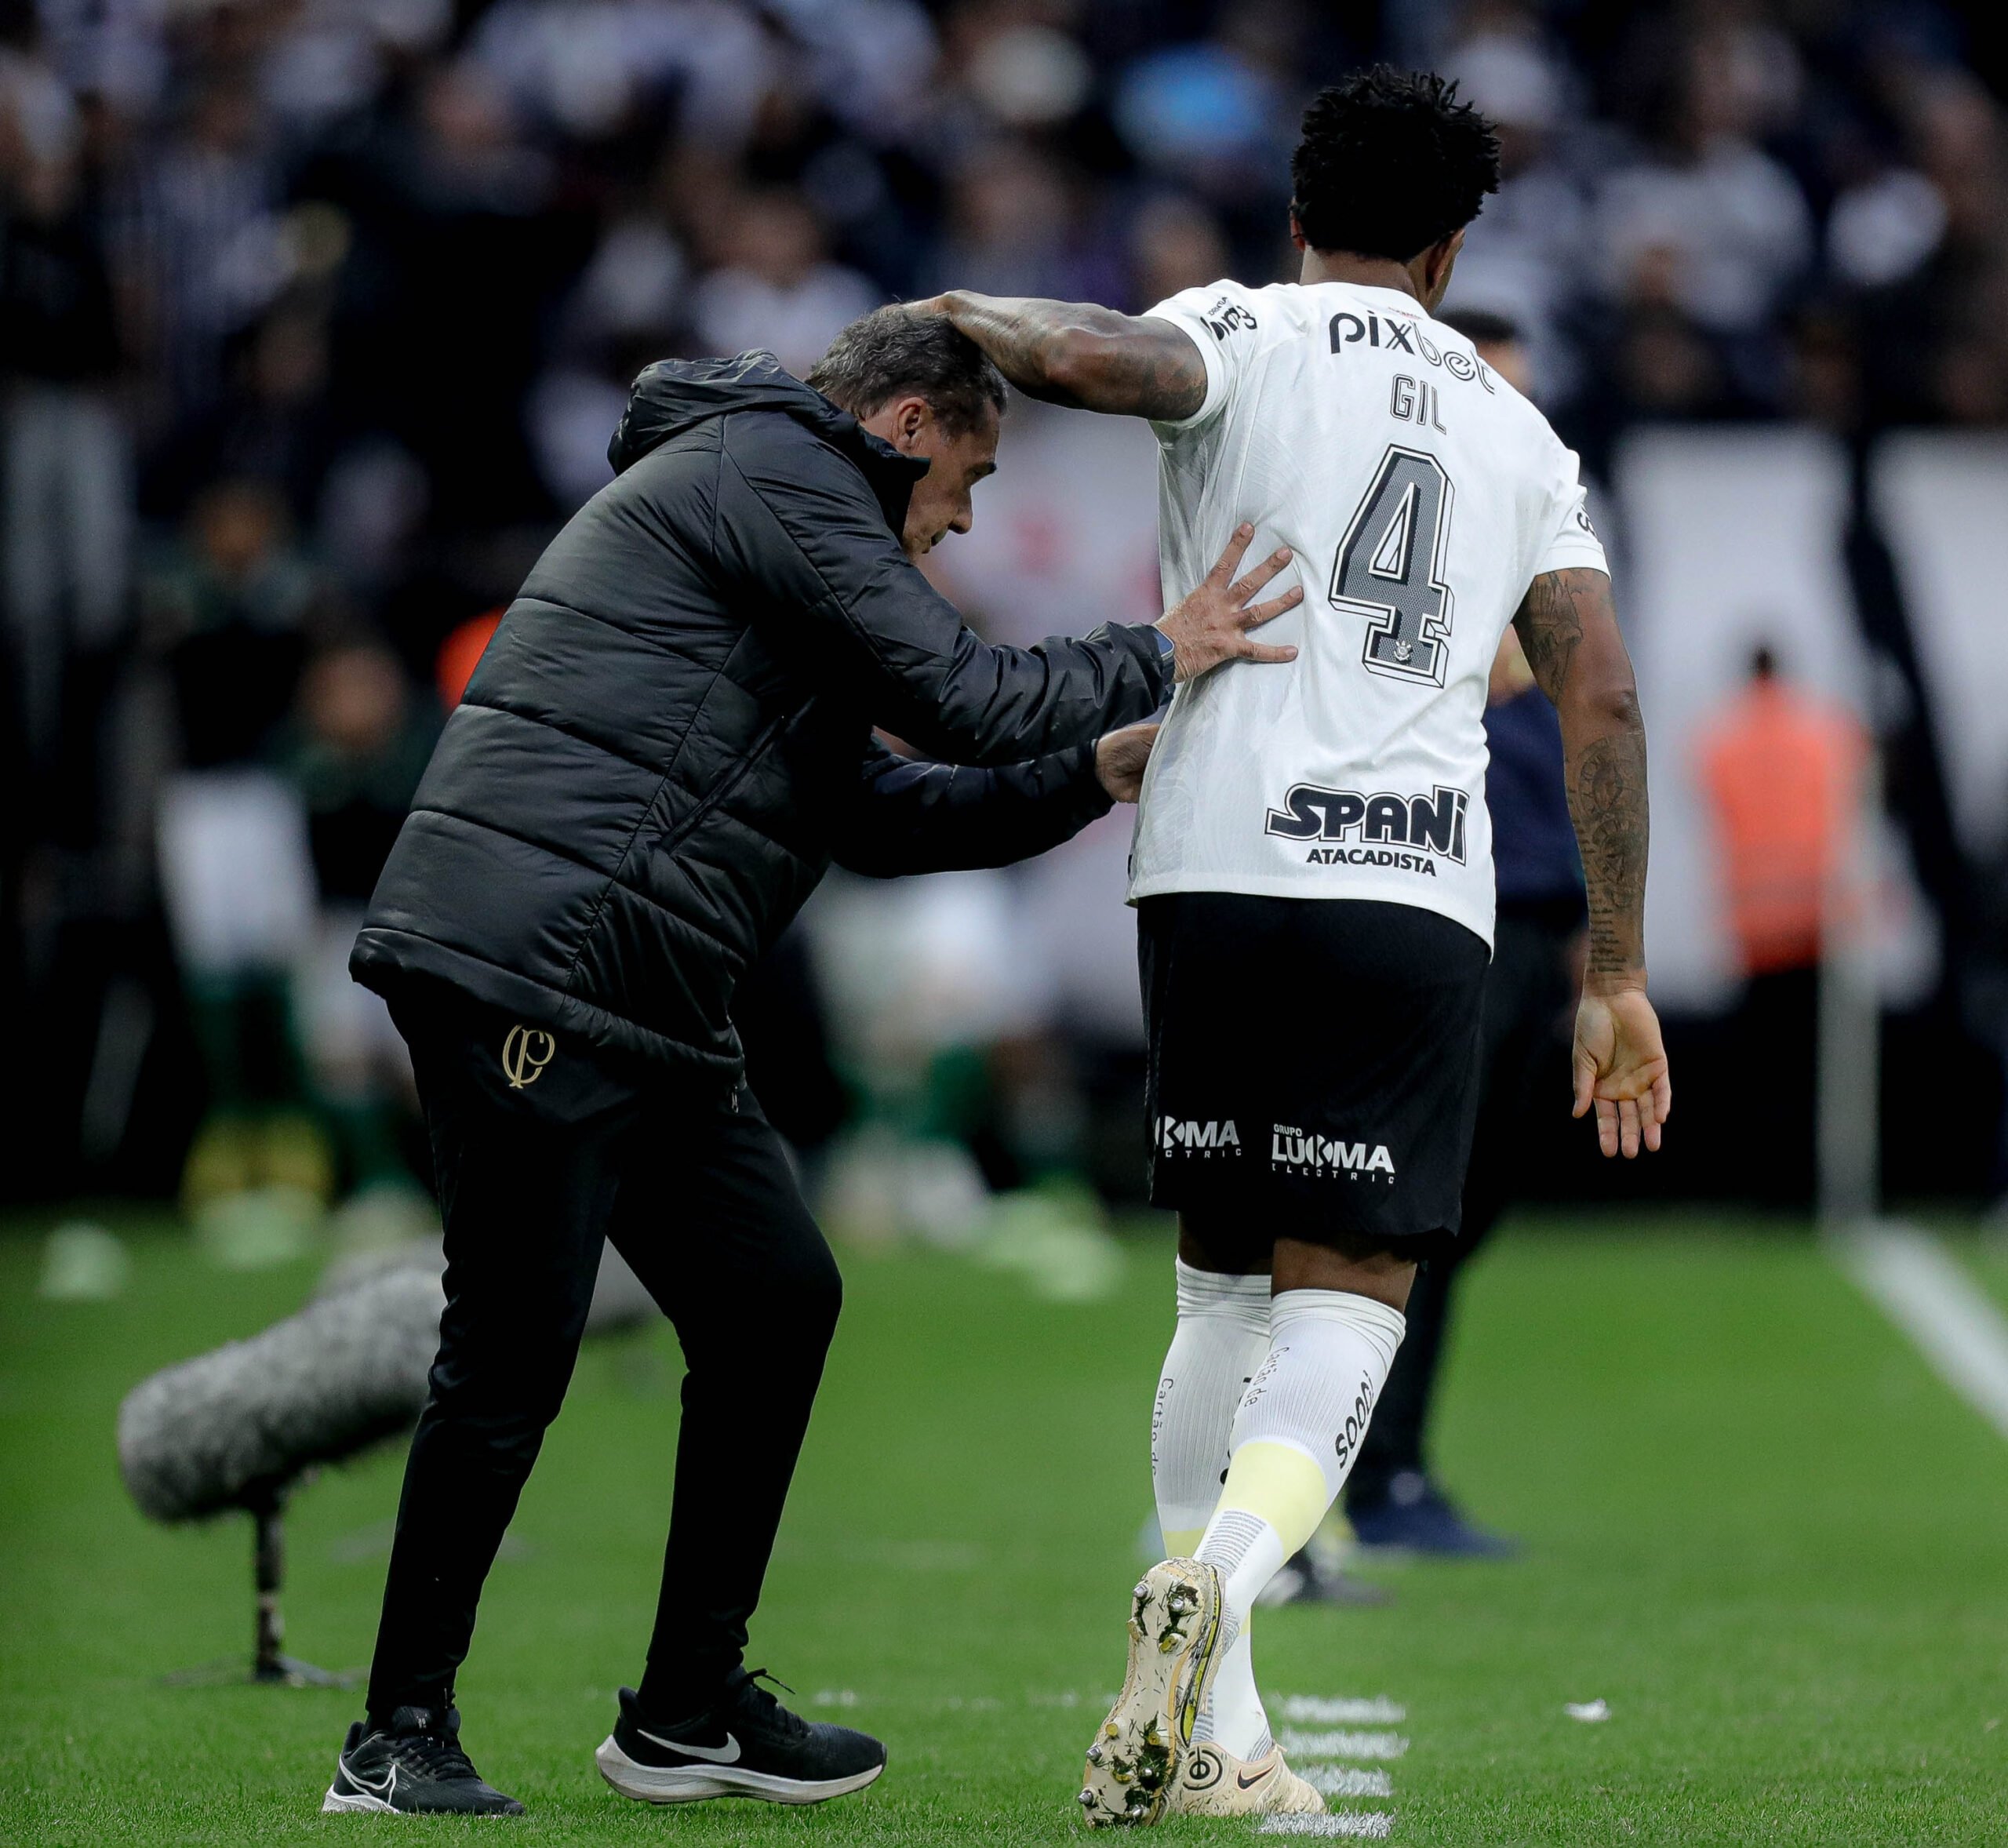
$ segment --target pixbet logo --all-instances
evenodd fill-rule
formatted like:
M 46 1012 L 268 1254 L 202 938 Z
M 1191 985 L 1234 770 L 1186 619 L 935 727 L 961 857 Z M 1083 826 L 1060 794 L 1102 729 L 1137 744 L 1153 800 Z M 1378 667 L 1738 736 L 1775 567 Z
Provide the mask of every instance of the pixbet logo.
M 1391 1184 L 1396 1171 L 1387 1146 L 1325 1137 L 1288 1126 L 1275 1125 L 1272 1126 L 1271 1169 L 1318 1176 L 1345 1171 L 1356 1179 L 1362 1172 L 1370 1178 L 1384 1173 Z
M 1231 1154 L 1238 1157 L 1243 1151 L 1234 1120 L 1201 1122 L 1178 1119 L 1166 1115 L 1160 1119 L 1159 1128 L 1159 1148 L 1164 1155 L 1196 1155 L 1205 1159 Z
M 1332 317 L 1328 326 L 1330 352 L 1338 355 L 1345 346 L 1363 342 L 1370 347 L 1421 358 L 1430 366 L 1442 369 L 1460 380 L 1478 380 L 1489 394 L 1497 394 L 1489 369 L 1475 357 L 1453 347 L 1439 347 L 1418 326 L 1391 317 L 1384 319 L 1370 311 L 1364 317 L 1342 311 Z

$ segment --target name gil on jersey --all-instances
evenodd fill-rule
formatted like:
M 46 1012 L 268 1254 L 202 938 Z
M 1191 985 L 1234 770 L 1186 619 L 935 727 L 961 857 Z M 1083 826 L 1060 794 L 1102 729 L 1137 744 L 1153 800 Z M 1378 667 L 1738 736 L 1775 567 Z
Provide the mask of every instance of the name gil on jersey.
M 1464 790 L 1436 784 L 1429 795 L 1403 796 L 1390 792 L 1366 793 L 1300 783 L 1289 789 L 1282 809 L 1268 811 L 1265 833 L 1290 841 L 1360 844 L 1311 846 L 1306 864 L 1375 865 L 1435 877 L 1439 856 L 1461 866 L 1465 864 L 1469 796 Z
M 1318 1177 L 1343 1172 L 1356 1177 L 1363 1172 L 1371 1179 L 1384 1173 L 1391 1184 L 1396 1171 L 1386 1144 L 1373 1145 L 1305 1133 L 1293 1126 L 1272 1125 L 1271 1170 Z

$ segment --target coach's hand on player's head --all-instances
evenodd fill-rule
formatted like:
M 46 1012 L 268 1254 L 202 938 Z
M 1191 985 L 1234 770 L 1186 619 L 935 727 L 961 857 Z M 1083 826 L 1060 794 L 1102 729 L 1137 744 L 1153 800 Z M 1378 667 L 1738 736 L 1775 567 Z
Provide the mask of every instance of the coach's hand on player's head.
M 1657 1151 L 1672 1102 L 1668 1065 L 1657 1016 L 1641 986 L 1584 987 L 1577 1017 L 1573 1060 L 1574 1094 L 1573 1115 L 1579 1119 L 1594 1107 L 1600 1150 L 1605 1156 L 1636 1157 L 1641 1148 Z
M 1095 745 L 1095 767 L 1097 778 L 1108 795 L 1116 802 L 1133 804 L 1139 802 L 1144 772 L 1160 729 L 1159 723 L 1146 721 L 1101 736 Z
M 1197 678 L 1224 662 L 1238 659 L 1284 664 L 1297 657 L 1295 646 L 1263 645 L 1251 639 L 1246 631 L 1280 615 L 1302 601 L 1300 586 L 1262 603 L 1250 601 L 1290 563 L 1293 555 L 1288 547 L 1279 548 L 1242 576 L 1235 577 L 1255 531 L 1247 522 L 1237 529 L 1220 560 L 1199 586 L 1156 625 L 1173 642 L 1175 680 L 1181 683 Z

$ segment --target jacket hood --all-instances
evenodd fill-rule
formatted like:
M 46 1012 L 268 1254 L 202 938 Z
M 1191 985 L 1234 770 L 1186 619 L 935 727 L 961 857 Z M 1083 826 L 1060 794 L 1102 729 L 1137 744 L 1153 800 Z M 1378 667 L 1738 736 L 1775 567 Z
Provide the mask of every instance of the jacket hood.
M 886 442 L 864 431 L 854 417 L 785 370 L 771 352 L 757 350 L 726 358 L 658 361 L 647 366 L 634 382 L 628 404 L 609 446 L 608 460 L 618 475 L 660 446 L 708 420 L 741 410 L 777 410 L 792 417 L 851 459 L 865 475 L 895 535 L 901 531 L 913 486 L 928 471 L 926 460 L 904 456 Z

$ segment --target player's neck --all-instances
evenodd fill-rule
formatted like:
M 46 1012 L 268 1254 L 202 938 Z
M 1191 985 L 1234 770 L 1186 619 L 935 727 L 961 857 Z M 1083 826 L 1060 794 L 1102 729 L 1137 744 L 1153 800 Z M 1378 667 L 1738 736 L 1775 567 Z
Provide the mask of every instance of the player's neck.
M 1329 282 L 1396 289 L 1421 300 L 1421 296 L 1408 266 L 1396 260 L 1343 252 L 1322 252 L 1308 247 L 1304 251 L 1300 282 L 1305 286 Z

